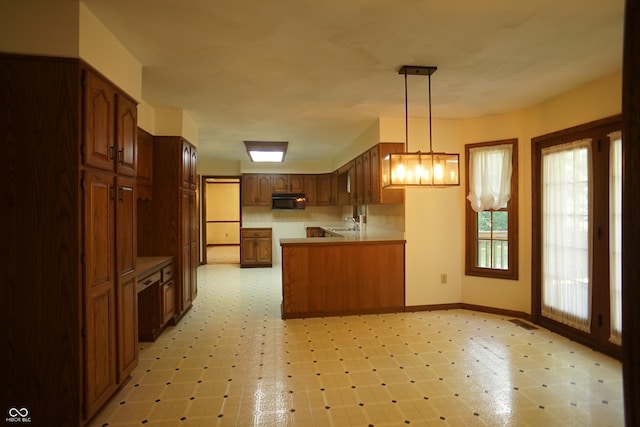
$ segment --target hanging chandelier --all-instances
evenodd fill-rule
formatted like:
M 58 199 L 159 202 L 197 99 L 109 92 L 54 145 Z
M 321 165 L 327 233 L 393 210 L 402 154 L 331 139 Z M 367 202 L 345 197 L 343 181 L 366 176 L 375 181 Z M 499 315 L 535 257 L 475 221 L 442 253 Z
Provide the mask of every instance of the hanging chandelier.
M 389 154 L 382 161 L 382 188 L 434 187 L 459 186 L 459 154 L 453 154 L 441 152 L 434 152 L 432 146 L 431 88 L 431 76 L 438 68 L 433 66 L 413 66 L 403 65 L 398 73 L 404 75 L 405 83 L 405 152 Z M 425 153 L 419 152 L 408 152 L 408 103 L 407 80 L 408 75 L 428 76 L 429 145 L 429 152 Z

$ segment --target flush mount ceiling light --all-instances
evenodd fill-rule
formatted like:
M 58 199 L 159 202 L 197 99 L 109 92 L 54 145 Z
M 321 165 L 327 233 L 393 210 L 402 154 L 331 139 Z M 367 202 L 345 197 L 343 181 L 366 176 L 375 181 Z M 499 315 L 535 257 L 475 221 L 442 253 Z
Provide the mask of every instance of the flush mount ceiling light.
M 439 153 L 432 150 L 431 85 L 431 76 L 438 68 L 431 66 L 413 66 L 403 65 L 398 73 L 404 75 L 405 81 L 405 153 L 393 153 L 384 158 L 382 164 L 382 181 L 383 188 L 434 187 L 459 186 L 459 154 Z M 429 153 L 413 152 L 408 151 L 408 104 L 407 79 L 408 75 L 428 76 L 429 145 Z
M 283 162 L 286 151 L 288 146 L 288 142 L 251 141 L 244 141 L 248 154 L 252 162 Z

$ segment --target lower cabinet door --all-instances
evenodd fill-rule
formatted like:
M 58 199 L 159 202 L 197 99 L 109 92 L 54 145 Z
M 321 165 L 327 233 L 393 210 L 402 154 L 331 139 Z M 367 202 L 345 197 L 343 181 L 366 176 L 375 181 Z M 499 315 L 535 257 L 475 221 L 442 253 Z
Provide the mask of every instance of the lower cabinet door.
M 257 262 L 263 264 L 268 265 L 272 264 L 272 242 L 271 237 L 267 238 L 260 238 L 256 239 L 257 257 Z
M 92 417 L 117 389 L 117 348 L 116 337 L 117 313 L 116 278 L 114 257 L 115 249 L 115 213 L 114 202 L 115 184 L 113 176 L 99 172 L 85 171 L 83 175 L 84 181 L 83 189 L 84 209 L 84 250 L 86 259 L 85 263 L 84 290 L 85 299 L 84 336 L 84 385 L 85 403 L 84 414 L 86 419 Z
M 175 312 L 175 290 L 174 281 L 172 280 L 162 285 L 162 325 L 164 325 L 174 316 Z
M 121 384 L 127 379 L 137 364 L 138 360 L 138 335 L 137 300 L 136 281 L 134 276 L 132 279 L 125 282 L 120 282 L 118 286 L 118 332 L 117 336 L 118 342 L 118 382 Z

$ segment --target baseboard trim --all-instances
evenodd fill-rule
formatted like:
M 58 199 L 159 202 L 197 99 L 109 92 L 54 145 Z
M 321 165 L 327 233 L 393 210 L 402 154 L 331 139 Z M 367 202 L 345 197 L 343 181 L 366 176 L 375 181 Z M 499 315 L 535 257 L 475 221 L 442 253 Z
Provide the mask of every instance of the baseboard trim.
M 532 322 L 530 314 L 523 312 L 492 307 L 462 303 L 448 303 L 446 304 L 434 304 L 430 305 L 408 306 L 405 307 L 405 312 L 432 311 L 458 309 L 463 309 L 499 315 L 507 317 L 514 317 Z

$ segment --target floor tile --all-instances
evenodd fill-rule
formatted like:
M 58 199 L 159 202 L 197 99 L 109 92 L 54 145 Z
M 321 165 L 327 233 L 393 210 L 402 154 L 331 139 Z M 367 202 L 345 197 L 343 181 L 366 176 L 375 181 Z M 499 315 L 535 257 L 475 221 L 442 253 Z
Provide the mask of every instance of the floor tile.
M 139 363 L 130 380 L 92 422 L 90 426 L 334 426 L 338 427 L 357 426 L 623 426 L 621 363 L 541 328 L 529 330 L 505 316 L 460 310 L 284 320 L 280 319 L 281 287 L 280 268 L 240 269 L 237 264 L 211 264 L 198 268 L 199 296 L 177 326 L 167 328 L 154 343 L 140 343 Z

